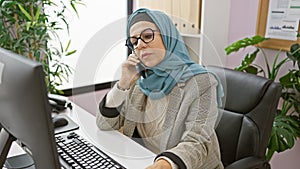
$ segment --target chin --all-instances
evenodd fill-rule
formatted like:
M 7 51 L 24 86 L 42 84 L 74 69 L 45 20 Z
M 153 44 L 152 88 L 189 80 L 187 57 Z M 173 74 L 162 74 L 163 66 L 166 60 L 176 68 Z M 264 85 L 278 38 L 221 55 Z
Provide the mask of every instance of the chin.
M 160 62 L 155 60 L 155 61 L 149 59 L 147 60 L 142 60 L 143 64 L 148 67 L 152 67 L 151 68 L 159 64 Z
M 157 64 L 150 63 L 144 62 L 144 65 L 151 68 L 157 65 Z

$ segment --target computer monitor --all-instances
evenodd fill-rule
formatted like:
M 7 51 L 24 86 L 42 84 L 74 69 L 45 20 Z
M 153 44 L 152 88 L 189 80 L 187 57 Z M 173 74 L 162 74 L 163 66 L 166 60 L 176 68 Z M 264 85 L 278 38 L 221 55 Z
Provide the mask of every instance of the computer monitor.
M 39 63 L 26 58 L 7 50 L 0 48 L 0 124 L 1 128 L 0 139 L 0 167 L 2 167 L 13 139 L 16 139 L 24 145 L 28 150 L 34 161 L 35 169 L 56 169 L 60 167 L 54 135 L 54 129 L 51 116 L 51 108 L 49 104 L 47 91 L 45 81 L 45 76 L 42 64 Z

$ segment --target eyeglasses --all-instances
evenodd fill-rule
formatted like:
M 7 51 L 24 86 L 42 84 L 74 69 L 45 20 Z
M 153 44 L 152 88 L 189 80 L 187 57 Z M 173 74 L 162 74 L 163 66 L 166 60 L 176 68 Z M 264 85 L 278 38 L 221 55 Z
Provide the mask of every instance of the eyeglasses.
M 137 47 L 138 43 L 138 41 L 139 39 L 143 41 L 143 42 L 147 44 L 148 43 L 152 42 L 154 39 L 154 32 L 158 31 L 156 30 L 154 30 L 150 28 L 148 28 L 146 29 L 141 32 L 139 37 L 131 37 L 127 38 L 125 46 L 126 46 L 132 50 L 133 50 Z

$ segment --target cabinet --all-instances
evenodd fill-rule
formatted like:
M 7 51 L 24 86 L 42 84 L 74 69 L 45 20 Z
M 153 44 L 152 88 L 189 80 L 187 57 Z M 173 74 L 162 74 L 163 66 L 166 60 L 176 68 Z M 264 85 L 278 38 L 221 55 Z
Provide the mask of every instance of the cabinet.
M 200 28 L 201 8 L 201 4 L 202 0 L 150 0 L 139 0 L 137 5 L 139 9 L 141 7 L 146 7 L 146 8 L 159 10 L 163 11 L 169 15 L 180 32 L 186 34 L 199 34 L 200 32 Z
M 228 38 L 229 28 L 230 10 L 231 0 L 160 0 L 136 0 L 135 3 L 135 9 L 143 7 L 164 11 L 170 16 L 180 32 L 186 44 L 192 59 L 196 62 L 200 64 L 207 65 L 225 65 L 225 57 L 226 56 L 224 48 L 228 45 Z

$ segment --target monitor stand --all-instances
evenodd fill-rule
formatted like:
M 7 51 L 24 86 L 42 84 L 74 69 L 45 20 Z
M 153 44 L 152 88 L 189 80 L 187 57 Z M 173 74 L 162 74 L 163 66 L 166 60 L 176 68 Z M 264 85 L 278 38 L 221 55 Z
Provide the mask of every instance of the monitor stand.
M 16 140 L 16 138 L 6 131 L 4 128 L 0 127 L 0 154 L 1 152 L 0 157 L 0 167 L 2 168 L 5 162 L 9 151 L 12 144 L 12 142 Z
M 17 139 L 13 136 L 3 128 L 0 127 L 0 154 L 0 168 L 4 168 L 3 167 L 5 163 L 5 167 L 9 169 L 12 168 L 32 169 L 34 169 L 34 162 L 32 158 L 28 154 L 24 154 L 11 157 L 7 158 L 7 156 L 11 147 L 12 143 Z
M 11 169 L 19 168 L 26 169 L 35 169 L 34 162 L 31 156 L 27 154 L 21 154 L 23 155 L 19 155 L 7 158 L 6 162 L 5 163 L 6 168 Z

